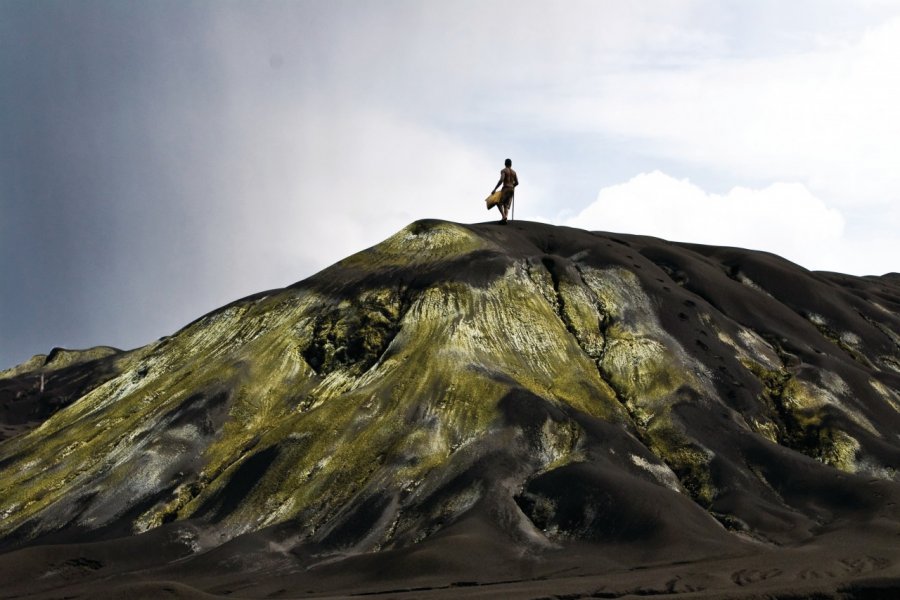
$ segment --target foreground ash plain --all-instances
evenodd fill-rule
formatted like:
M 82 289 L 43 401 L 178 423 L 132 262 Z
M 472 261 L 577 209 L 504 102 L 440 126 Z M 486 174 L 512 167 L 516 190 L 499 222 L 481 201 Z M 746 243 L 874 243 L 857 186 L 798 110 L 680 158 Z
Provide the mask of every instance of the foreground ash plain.
M 441 598 L 888 598 L 900 595 L 900 276 L 860 277 L 808 271 L 771 254 L 526 223 L 465 225 L 426 220 L 293 286 L 248 297 L 206 315 L 173 335 L 136 350 L 52 350 L 0 375 L 0 598 L 299 598 L 318 597 Z

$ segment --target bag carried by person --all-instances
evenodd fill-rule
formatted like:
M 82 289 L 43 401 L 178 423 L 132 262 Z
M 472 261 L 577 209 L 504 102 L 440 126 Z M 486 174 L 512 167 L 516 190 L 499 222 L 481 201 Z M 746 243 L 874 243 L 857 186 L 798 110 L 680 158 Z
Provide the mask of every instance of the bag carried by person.
M 499 204 L 501 200 L 502 196 L 502 190 L 493 193 L 488 196 L 485 200 L 487 209 L 489 210 Z

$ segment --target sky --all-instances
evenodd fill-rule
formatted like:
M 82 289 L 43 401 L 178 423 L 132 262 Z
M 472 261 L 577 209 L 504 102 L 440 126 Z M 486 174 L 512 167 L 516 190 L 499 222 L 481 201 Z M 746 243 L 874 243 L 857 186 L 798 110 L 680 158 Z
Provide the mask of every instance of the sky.
M 651 235 L 671 240 L 743 247 L 774 252 L 808 268 L 869 276 L 900 270 L 900 0 L 536 1 L 266 1 L 0 0 L 0 370 L 55 347 L 142 346 L 233 300 L 294 283 L 355 252 L 377 243 L 418 218 L 479 222 L 499 218 L 483 204 L 508 156 L 520 178 L 514 217 L 589 229 Z

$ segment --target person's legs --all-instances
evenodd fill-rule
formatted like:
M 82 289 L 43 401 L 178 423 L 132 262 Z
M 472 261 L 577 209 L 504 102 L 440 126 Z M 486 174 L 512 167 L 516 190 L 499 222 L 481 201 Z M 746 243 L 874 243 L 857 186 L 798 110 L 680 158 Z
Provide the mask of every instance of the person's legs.
M 499 205 L 502 217 L 501 222 L 505 223 L 508 219 L 509 210 L 512 197 L 512 189 L 504 189 L 502 194 L 501 201 Z

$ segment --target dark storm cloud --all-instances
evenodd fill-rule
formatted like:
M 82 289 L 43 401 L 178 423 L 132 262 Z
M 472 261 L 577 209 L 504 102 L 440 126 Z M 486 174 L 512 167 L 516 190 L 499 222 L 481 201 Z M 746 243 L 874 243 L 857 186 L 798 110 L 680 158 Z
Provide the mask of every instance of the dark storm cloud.
M 371 53 L 399 27 L 389 16 L 350 4 L 299 3 L 127 2 L 0 2 L 0 183 L 2 190 L 0 220 L 0 369 L 55 346 L 84 347 L 103 343 L 132 348 L 169 333 L 203 313 L 245 294 L 294 282 L 330 262 L 375 241 L 411 219 L 402 209 L 382 227 L 348 222 L 353 202 L 360 201 L 356 179 L 387 179 L 377 186 L 388 196 L 390 182 L 398 179 L 390 164 L 354 170 L 355 178 L 342 173 L 341 162 L 360 159 L 360 148 L 387 157 L 380 145 L 390 139 L 404 156 L 426 145 L 452 163 L 453 153 L 420 133 L 385 125 L 383 118 L 361 118 L 349 105 L 365 108 L 391 90 L 376 70 Z M 322 213 L 322 200 L 340 193 L 348 200 Z M 413 189 L 426 174 L 407 178 Z
M 184 227 L 188 212 L 198 208 L 187 199 L 174 174 L 202 161 L 202 146 L 210 126 L 197 117 L 213 113 L 222 86 L 214 63 L 208 61 L 200 15 L 187 4 L 172 12 L 173 3 L 7 2 L 0 5 L 2 30 L 0 62 L 3 83 L 0 104 L 0 176 L 2 187 L 0 222 L 0 276 L 3 282 L 0 310 L 0 364 L 7 365 L 55 345 L 101 343 L 105 334 L 121 344 L 146 343 L 149 333 L 137 320 L 128 332 L 109 333 L 120 327 L 118 306 L 127 305 L 129 314 L 154 313 L 155 289 L 186 282 L 199 274 L 183 271 L 181 257 L 203 252 L 202 239 Z

